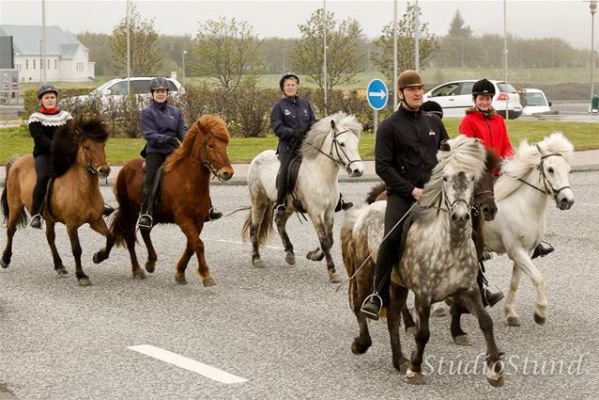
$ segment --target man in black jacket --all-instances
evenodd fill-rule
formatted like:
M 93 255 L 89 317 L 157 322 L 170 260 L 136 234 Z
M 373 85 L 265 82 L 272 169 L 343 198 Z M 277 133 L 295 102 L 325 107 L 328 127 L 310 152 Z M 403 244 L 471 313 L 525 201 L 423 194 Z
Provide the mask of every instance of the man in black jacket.
M 421 194 L 423 186 L 430 178 L 432 170 L 437 163 L 436 155 L 442 141 L 449 138 L 442 122 L 436 115 L 429 114 L 421 110 L 423 99 L 423 85 L 421 77 L 416 71 L 407 70 L 399 75 L 398 87 L 401 103 L 397 111 L 381 123 L 376 133 L 375 160 L 376 174 L 386 183 L 388 199 L 385 216 L 385 240 L 380 244 L 375 270 L 375 282 L 374 291 L 363 303 L 361 310 L 367 317 L 375 320 L 379 319 L 379 310 L 388 297 L 390 273 L 392 266 L 398 262 L 401 256 L 399 252 L 403 221 L 398 224 Z

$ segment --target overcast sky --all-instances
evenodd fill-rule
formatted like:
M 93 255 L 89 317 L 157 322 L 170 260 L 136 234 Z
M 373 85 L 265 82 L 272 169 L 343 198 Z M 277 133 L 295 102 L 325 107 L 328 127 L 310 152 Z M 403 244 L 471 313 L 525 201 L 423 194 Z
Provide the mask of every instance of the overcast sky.
M 298 24 L 305 23 L 312 12 L 323 5 L 323 1 L 196 1 L 135 0 L 142 19 L 153 19 L 158 32 L 164 34 L 196 34 L 200 23 L 220 17 L 234 18 L 249 22 L 260 37 L 299 37 Z M 590 48 L 591 38 L 591 17 L 588 0 L 530 1 L 507 0 L 507 29 L 510 34 L 528 38 L 561 37 L 577 48 Z M 46 25 L 55 25 L 74 33 L 86 32 L 109 33 L 125 14 L 126 1 L 80 0 L 76 1 L 46 0 Z M 504 0 L 472 1 L 444 1 L 420 0 L 423 21 L 429 23 L 432 33 L 443 35 L 447 33 L 451 19 L 458 9 L 476 36 L 486 33 L 504 34 Z M 373 38 L 379 35 L 382 27 L 393 20 L 393 1 L 346 1 L 327 0 L 327 9 L 335 13 L 337 19 L 353 18 L 359 21 L 366 36 Z M 23 25 L 41 25 L 41 0 L 0 0 L 0 24 Z M 398 1 L 399 19 L 406 8 L 407 1 Z

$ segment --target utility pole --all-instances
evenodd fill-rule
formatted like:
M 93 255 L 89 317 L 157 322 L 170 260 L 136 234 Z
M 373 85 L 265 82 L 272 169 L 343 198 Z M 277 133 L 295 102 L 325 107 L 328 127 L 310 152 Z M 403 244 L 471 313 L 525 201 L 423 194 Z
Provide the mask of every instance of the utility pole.
M 326 0 L 323 0 L 323 38 L 324 36 L 323 45 L 323 72 L 324 90 L 323 95 L 324 93 L 324 112 L 326 116 L 328 113 L 327 107 L 328 99 L 328 91 L 327 87 L 328 85 L 327 66 L 327 17 Z
M 393 35 L 393 87 L 392 89 L 394 94 L 393 99 L 394 99 L 393 106 L 393 111 L 397 110 L 398 104 L 398 61 L 397 59 L 398 55 L 397 38 L 397 4 L 398 0 L 394 0 L 394 4 Z
M 131 53 L 130 44 L 130 0 L 126 0 L 126 25 L 127 33 L 126 31 L 127 51 L 127 92 L 128 96 L 131 92 L 130 87 L 130 51 Z
M 507 54 L 508 53 L 507 46 L 507 0 L 503 0 L 503 79 L 507 85 Z M 510 119 L 509 104 L 510 100 L 510 96 L 507 92 L 505 95 L 505 120 Z
M 46 83 L 47 79 L 47 39 L 46 30 L 45 7 L 45 0 L 42 0 L 42 36 L 41 57 L 41 64 L 42 77 L 41 81 Z
M 415 69 L 418 73 L 419 72 L 420 64 L 419 62 L 420 56 L 419 52 L 420 30 L 419 16 L 420 12 L 419 7 L 418 0 L 415 0 L 415 22 L 414 20 L 415 28 Z

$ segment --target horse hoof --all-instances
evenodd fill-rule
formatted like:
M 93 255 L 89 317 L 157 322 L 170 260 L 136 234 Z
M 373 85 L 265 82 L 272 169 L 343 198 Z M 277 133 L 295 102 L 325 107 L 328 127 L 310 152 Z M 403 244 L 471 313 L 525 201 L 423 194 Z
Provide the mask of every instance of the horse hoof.
M 415 336 L 417 332 L 417 330 L 415 326 L 411 326 L 406 328 L 406 333 L 410 335 Z
M 101 252 L 97 252 L 93 255 L 92 259 L 94 263 L 94 264 L 98 264 L 106 259 L 101 256 Z
M 295 255 L 292 253 L 288 253 L 285 259 L 288 265 L 295 265 Z
M 256 259 L 252 261 L 254 267 L 259 268 L 265 268 L 266 265 L 265 264 L 261 259 Z
M 155 270 L 155 262 L 153 262 L 147 261 L 145 265 L 145 270 L 149 273 L 153 273 Z
M 431 315 L 435 317 L 443 317 L 447 315 L 448 315 L 447 309 L 444 303 L 434 303 L 431 308 Z
M 487 378 L 488 383 L 492 386 L 495 387 L 501 387 L 504 385 L 505 381 L 503 376 L 499 376 L 497 379 L 493 379 Z
M 307 253 L 306 258 L 312 261 L 321 261 L 324 257 L 324 252 L 319 248 L 316 249 L 311 251 Z
M 364 343 L 359 338 L 355 338 L 353 342 L 351 348 L 351 350 L 353 354 L 364 354 L 369 348 L 372 344 L 372 342 L 371 341 Z
M 403 359 L 398 362 L 400 363 L 393 362 L 394 367 L 399 371 L 400 375 L 405 376 L 406 376 L 407 373 L 411 365 L 411 364 L 408 359 L 403 358 Z
M 465 335 L 460 335 L 453 338 L 456 345 L 465 346 L 471 346 L 471 340 L 469 335 L 467 334 L 463 334 Z
M 64 266 L 58 266 L 60 267 L 56 267 L 55 269 L 56 273 L 60 276 L 69 274 L 68 273 L 68 272 Z
M 539 315 L 540 314 L 534 313 L 534 321 L 538 324 L 540 325 L 544 325 L 546 321 L 546 318 Z
M 5 269 L 8 268 L 9 264 L 9 263 L 4 261 L 3 259 L 0 259 L 0 266 Z
M 426 377 L 420 372 L 414 372 L 410 369 L 408 367 L 406 374 L 406 379 L 407 383 L 414 385 L 422 385 L 426 383 Z
M 139 269 L 135 271 L 133 275 L 134 279 L 138 279 L 142 280 L 146 278 L 144 271 L 140 269 Z
M 77 281 L 79 282 L 79 286 L 85 287 L 90 286 L 92 286 L 92 284 L 89 278 L 85 277 L 83 278 L 81 278 Z
M 182 285 L 186 285 L 187 283 L 186 279 L 184 274 L 176 274 L 175 279 L 178 284 Z
M 339 283 L 341 282 L 341 278 L 340 275 L 336 272 L 332 272 L 334 273 L 329 273 L 329 279 L 331 283 Z
M 214 278 L 210 276 L 211 277 L 205 278 L 203 279 L 203 283 L 204 287 L 208 287 L 215 286 L 216 284 L 216 282 Z
M 508 317 L 507 320 L 507 325 L 513 327 L 519 327 L 521 324 L 519 317 Z

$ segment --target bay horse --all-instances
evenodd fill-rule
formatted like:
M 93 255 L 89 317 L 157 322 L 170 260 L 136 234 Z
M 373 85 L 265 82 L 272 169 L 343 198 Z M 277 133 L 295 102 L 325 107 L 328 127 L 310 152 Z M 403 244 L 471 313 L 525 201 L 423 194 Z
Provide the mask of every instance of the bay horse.
M 353 278 L 349 288 L 349 296 L 350 304 L 357 319 L 360 330 L 359 336 L 355 338 L 352 344 L 352 353 L 359 354 L 366 352 L 372 343 L 368 328 L 366 317 L 361 313 L 360 308 L 365 298 L 373 292 L 372 283 L 374 279 L 374 263 L 368 254 L 356 254 L 352 240 L 353 233 L 351 224 L 344 224 L 341 230 L 342 252 L 347 272 Z M 485 221 L 493 221 L 497 212 L 497 206 L 495 202 L 494 191 L 495 177 L 492 173 L 500 167 L 500 160 L 492 149 L 486 149 L 485 171 L 475 184 L 473 199 L 472 220 L 473 235 L 478 261 L 483 263 L 484 257 L 484 237 L 483 226 Z M 467 311 L 463 305 L 456 301 L 451 301 L 451 332 L 454 342 L 461 345 L 470 345 L 470 338 L 461 328 L 460 320 L 462 314 Z M 371 189 L 367 195 L 366 203 L 371 204 L 377 201 L 387 200 L 386 185 L 382 182 Z M 416 334 L 416 325 L 406 305 L 402 311 L 404 322 L 404 329 L 411 334 Z M 432 316 L 436 311 L 440 316 L 446 314 L 445 305 L 441 303 L 434 303 L 432 309 Z M 380 210 L 384 216 L 386 206 Z
M 191 256 L 195 253 L 198 260 L 198 271 L 204 286 L 212 286 L 216 284 L 206 262 L 203 242 L 200 238 L 204 223 L 209 211 L 209 181 L 212 173 L 222 181 L 230 180 L 234 173 L 227 152 L 227 147 L 230 137 L 225 121 L 215 115 L 204 115 L 192 124 L 179 148 L 170 155 L 165 162 L 159 193 L 159 203 L 154 207 L 153 224 L 164 223 L 176 223 L 187 238 L 186 249 L 176 265 L 175 281 L 180 284 L 186 284 L 185 271 Z M 119 207 L 115 212 L 110 228 L 117 245 L 126 245 L 130 255 L 133 278 L 144 279 L 146 274 L 140 267 L 135 251 L 136 237 L 136 224 L 142 201 L 141 193 L 145 173 L 142 166 L 143 158 L 137 158 L 126 163 L 120 171 L 115 182 L 114 191 Z M 157 255 L 153 246 L 149 230 L 139 230 L 148 251 L 148 258 L 144 268 L 150 273 L 154 272 Z M 108 246 L 94 254 L 94 262 L 99 263 L 109 257 L 112 246 Z
M 81 263 L 82 250 L 79 242 L 78 229 L 82 224 L 89 223 L 92 229 L 106 237 L 107 246 L 112 245 L 113 239 L 103 218 L 104 201 L 99 188 L 99 179 L 108 177 L 110 170 L 105 154 L 105 144 L 109 134 L 103 122 L 98 117 L 87 120 L 79 119 L 70 121 L 64 126 L 56 130 L 52 145 L 52 166 L 55 177 L 45 199 L 42 215 L 46 223 L 46 237 L 52 253 L 55 271 L 60 275 L 68 274 L 55 247 L 55 223 L 65 223 L 76 265 L 76 276 L 80 286 L 88 286 L 92 284 L 89 278 L 83 271 Z M 6 165 L 6 184 L 2 196 L 3 213 L 7 221 L 7 242 L 0 263 L 3 268 L 7 268 L 11 262 L 13 238 L 18 225 L 25 225 L 27 218 L 24 209 L 31 209 L 32 195 L 36 180 L 34 160 L 33 155 L 25 155 Z
M 492 320 L 483 306 L 476 279 L 479 266 L 475 246 L 472 240 L 472 205 L 475 184 L 485 172 L 485 151 L 479 141 L 459 135 L 442 146 L 437 156 L 439 161 L 416 206 L 409 217 L 402 245 L 405 249 L 398 265 L 394 266 L 391 276 L 390 299 L 387 318 L 392 350 L 392 359 L 394 367 L 407 376 L 409 383 L 418 384 L 426 382 L 421 367 L 425 347 L 430 335 L 428 325 L 431 304 L 452 297 L 462 304 L 477 317 L 487 344 L 486 376 L 489 383 L 495 386 L 503 385 L 503 371 L 502 356 L 495 343 Z M 385 201 L 380 201 L 349 214 L 342 230 L 344 237 L 342 244 L 344 264 L 356 267 L 371 253 L 375 254 L 383 238 Z M 409 290 L 415 293 L 415 310 L 417 314 L 416 350 L 409 361 L 403 356 L 399 335 L 400 318 Z M 370 344 L 356 339 L 351 349 L 357 353 L 365 351 Z M 368 288 L 355 290 L 371 292 L 372 279 L 361 283 Z M 354 306 L 359 310 L 361 304 L 353 298 Z M 359 286 L 361 281 L 357 280 L 351 284 Z
M 286 254 L 286 262 L 290 265 L 295 265 L 295 256 L 292 244 L 286 231 L 286 222 L 293 212 L 298 210 L 298 206 L 308 214 L 313 224 L 319 239 L 320 247 L 307 253 L 307 258 L 314 261 L 319 261 L 326 257 L 327 268 L 330 282 L 340 282 L 340 276 L 336 271 L 333 259 L 330 253 L 333 243 L 333 231 L 335 207 L 339 199 L 338 175 L 342 167 L 352 178 L 363 175 L 364 168 L 358 149 L 360 135 L 363 128 L 355 116 L 339 112 L 316 122 L 308 132 L 300 151 L 302 161 L 298 172 L 296 185 L 288 198 L 296 199 L 288 203 L 286 216 L 275 220 Z M 265 265 L 260 256 L 259 247 L 266 242 L 272 230 L 273 206 L 277 196 L 276 179 L 280 164 L 274 150 L 267 150 L 256 156 L 250 164 L 247 180 L 251 199 L 251 210 L 242 229 L 242 235 L 245 240 L 251 239 L 253 248 L 252 255 L 252 264 L 262 269 Z
M 535 323 L 542 324 L 546 321 L 547 299 L 545 293 L 543 276 L 537 268 L 531 258 L 534 249 L 544 236 L 545 230 L 545 215 L 548 202 L 552 197 L 557 208 L 561 210 L 569 210 L 574 203 L 574 195 L 569 183 L 570 161 L 573 153 L 573 146 L 562 133 L 554 132 L 536 145 L 532 145 L 525 141 L 521 143 L 512 160 L 506 163 L 502 174 L 494 185 L 498 208 L 497 219 L 484 225 L 485 246 L 499 254 L 506 253 L 513 262 L 512 276 L 504 310 L 508 325 L 513 326 L 520 325 L 519 317 L 514 308 L 515 298 L 522 272 L 528 275 L 538 294 L 534 314 Z

